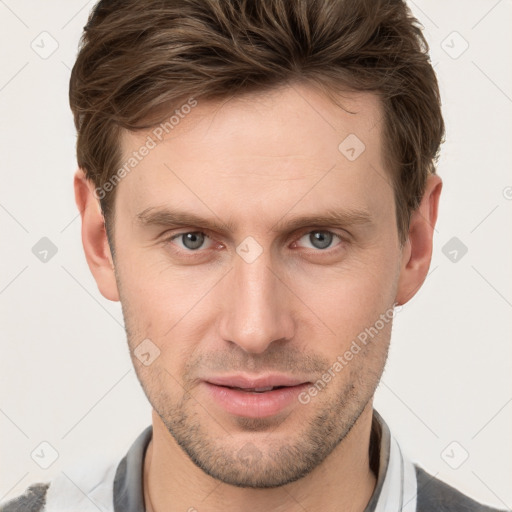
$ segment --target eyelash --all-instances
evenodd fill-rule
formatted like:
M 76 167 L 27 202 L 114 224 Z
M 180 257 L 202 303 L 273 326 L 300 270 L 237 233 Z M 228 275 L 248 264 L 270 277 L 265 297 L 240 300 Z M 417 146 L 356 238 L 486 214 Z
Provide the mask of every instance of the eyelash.
M 207 249 L 199 249 L 195 250 L 177 248 L 172 242 L 176 239 L 186 234 L 195 233 L 200 233 L 211 240 L 213 240 L 208 234 L 203 231 L 198 231 L 191 230 L 187 231 L 183 231 L 166 238 L 164 242 L 171 245 L 176 253 L 184 254 L 195 256 L 201 256 Z M 307 248 L 307 250 L 320 254 L 331 252 L 341 245 L 346 241 L 342 236 L 332 231 L 325 229 L 315 229 L 303 232 L 298 236 L 297 240 L 299 240 L 306 235 L 317 232 L 330 234 L 334 237 L 338 239 L 340 243 L 332 247 L 329 247 L 325 249 L 321 249 Z

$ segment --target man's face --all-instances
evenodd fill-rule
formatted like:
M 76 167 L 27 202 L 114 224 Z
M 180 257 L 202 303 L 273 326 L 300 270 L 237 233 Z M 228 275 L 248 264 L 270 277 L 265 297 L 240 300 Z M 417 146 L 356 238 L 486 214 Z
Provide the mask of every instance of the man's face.
M 383 161 L 381 107 L 377 97 L 368 93 L 347 94 L 342 101 L 351 115 L 308 86 L 294 85 L 256 96 L 236 97 L 224 102 L 200 102 L 118 185 L 115 212 L 116 276 L 133 362 L 146 395 L 163 424 L 194 463 L 216 479 L 238 486 L 273 487 L 293 481 L 312 471 L 339 445 L 371 400 L 384 367 L 391 330 L 390 317 L 395 300 L 401 260 L 395 216 L 394 195 Z M 260 393 L 236 390 L 207 382 L 225 377 L 265 377 L 271 375 L 290 378 L 304 386 Z M 152 130 L 124 135 L 123 148 L 126 159 L 146 142 Z M 179 225 L 169 225 L 170 215 L 156 214 L 165 210 L 187 213 L 219 225 L 208 227 L 200 221 Z M 336 211 L 343 220 L 291 224 L 298 217 L 326 216 Z M 132 352 L 147 339 L 140 350 L 150 362 L 146 367 Z M 325 372 L 331 375 L 330 381 L 309 391 Z M 360 349 L 353 348 L 351 361 L 343 356 L 355 339 Z

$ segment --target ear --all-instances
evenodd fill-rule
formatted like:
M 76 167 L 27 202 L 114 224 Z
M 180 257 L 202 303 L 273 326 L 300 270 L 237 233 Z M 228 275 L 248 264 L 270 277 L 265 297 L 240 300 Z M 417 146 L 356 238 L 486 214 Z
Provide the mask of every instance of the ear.
M 442 179 L 436 175 L 429 175 L 424 195 L 418 208 L 412 213 L 409 227 L 408 238 L 402 249 L 402 261 L 395 302 L 399 305 L 407 303 L 416 293 L 422 285 L 427 275 L 430 266 L 433 246 L 433 235 L 438 213 L 439 200 L 442 188 Z
M 94 192 L 94 184 L 87 179 L 82 169 L 78 169 L 75 174 L 74 179 L 75 200 L 81 215 L 82 223 L 82 242 L 87 262 L 102 295 L 112 301 L 119 301 L 119 295 L 115 276 L 113 260 L 107 238 L 104 219 L 99 202 Z

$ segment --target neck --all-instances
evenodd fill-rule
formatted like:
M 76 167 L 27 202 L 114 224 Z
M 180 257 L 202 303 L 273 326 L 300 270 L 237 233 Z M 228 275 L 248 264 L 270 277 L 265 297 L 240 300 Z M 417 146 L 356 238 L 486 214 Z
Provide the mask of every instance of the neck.
M 210 512 L 233 512 L 246 509 L 249 503 L 252 512 L 301 512 L 308 510 L 363 512 L 375 488 L 376 476 L 370 469 L 369 452 L 373 407 L 371 400 L 348 434 L 326 459 L 308 475 L 294 482 L 277 488 L 265 489 L 240 488 L 220 482 L 206 474 L 194 464 L 177 444 L 157 415 L 153 410 L 153 436 L 147 449 L 144 464 L 144 493 L 147 512 L 197 511 L 206 509 Z

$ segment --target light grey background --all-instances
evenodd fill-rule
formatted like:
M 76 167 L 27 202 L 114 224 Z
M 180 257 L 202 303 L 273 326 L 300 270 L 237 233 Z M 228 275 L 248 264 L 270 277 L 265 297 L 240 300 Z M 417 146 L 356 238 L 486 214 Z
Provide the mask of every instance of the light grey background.
M 93 3 L 80 0 L 0 0 L 0 91 L 1 155 L 0 208 L 1 244 L 0 301 L 1 326 L 0 390 L 0 500 L 15 496 L 33 482 L 49 480 L 68 465 L 92 456 L 123 454 L 142 429 L 151 422 L 149 406 L 138 383 L 127 350 L 120 306 L 101 297 L 85 262 L 80 239 L 80 222 L 74 201 L 72 179 L 75 168 L 75 133 L 67 98 L 69 77 L 81 32 Z M 512 98 L 511 0 L 416 0 L 408 3 L 425 28 L 442 93 L 447 136 L 438 170 L 444 182 L 431 271 L 422 289 L 396 316 L 389 362 L 376 397 L 376 406 L 410 456 L 429 471 L 477 499 L 502 508 L 512 506 L 512 385 L 512 314 L 512 176 L 511 170 Z M 31 250 L 42 237 L 48 237 L 58 250 L 45 264 Z M 40 442 L 48 442 L 60 455 L 48 469 L 41 469 L 30 453 L 51 454 L 51 449 Z M 463 256 L 460 242 L 468 248 Z

